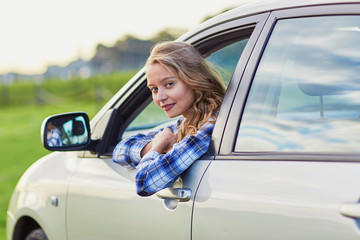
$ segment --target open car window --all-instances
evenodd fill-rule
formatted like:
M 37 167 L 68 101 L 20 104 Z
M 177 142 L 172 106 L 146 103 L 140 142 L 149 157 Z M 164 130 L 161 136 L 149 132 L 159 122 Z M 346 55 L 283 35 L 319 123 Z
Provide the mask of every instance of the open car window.
M 213 52 L 208 56 L 206 58 L 207 61 L 211 63 L 221 76 L 224 82 L 225 86 L 228 86 L 232 75 L 236 67 L 238 61 L 247 43 L 250 36 L 235 41 L 224 47 Z M 151 130 L 162 127 L 166 126 L 170 121 L 176 121 L 176 119 L 171 119 L 167 117 L 164 111 L 160 108 L 152 101 L 144 109 L 130 124 L 125 131 L 122 138 L 127 138 L 125 137 L 131 136 L 140 132 L 145 133 Z

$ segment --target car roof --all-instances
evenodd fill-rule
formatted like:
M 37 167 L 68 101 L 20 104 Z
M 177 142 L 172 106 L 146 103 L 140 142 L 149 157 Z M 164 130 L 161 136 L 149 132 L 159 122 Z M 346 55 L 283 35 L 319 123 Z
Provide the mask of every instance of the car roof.
M 323 5 L 333 4 L 354 3 L 360 3 L 360 0 L 260 0 L 241 6 L 240 6 L 227 12 L 227 16 L 224 15 L 223 17 L 228 17 L 241 16 L 251 15 L 259 13 L 282 9 L 308 6 Z
M 229 21 L 229 20 L 257 14 L 277 10 L 309 6 L 324 5 L 340 4 L 353 3 L 360 3 L 360 0 L 261 0 L 253 2 L 235 8 L 223 13 L 218 15 L 200 24 L 196 27 L 192 29 L 178 40 L 185 40 L 189 38 L 193 35 L 199 32 L 203 29 L 206 29 L 213 26 L 223 22 Z

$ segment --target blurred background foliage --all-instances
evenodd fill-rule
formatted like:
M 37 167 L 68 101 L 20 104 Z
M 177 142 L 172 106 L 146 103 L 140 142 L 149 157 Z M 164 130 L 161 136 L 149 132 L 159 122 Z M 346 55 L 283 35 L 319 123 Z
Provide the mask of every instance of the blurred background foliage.
M 86 79 L 76 78 L 69 80 L 53 79 L 47 80 L 40 84 L 30 81 L 21 81 L 8 85 L 0 85 L 0 109 L 5 110 L 11 107 L 17 107 L 33 105 L 39 106 L 48 105 L 56 105 L 76 101 L 82 101 L 92 103 L 101 104 L 109 99 L 115 93 L 138 71 L 136 70 L 128 70 L 120 72 L 114 72 L 106 74 L 99 74 Z

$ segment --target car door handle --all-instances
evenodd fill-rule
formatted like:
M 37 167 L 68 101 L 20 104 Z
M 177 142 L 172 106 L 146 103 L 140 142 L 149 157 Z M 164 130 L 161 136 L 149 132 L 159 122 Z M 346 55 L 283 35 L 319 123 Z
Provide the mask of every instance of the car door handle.
M 360 203 L 346 203 L 342 205 L 340 209 L 341 214 L 347 217 L 356 218 L 360 218 Z
M 180 202 L 185 202 L 190 200 L 191 198 L 191 190 L 186 188 L 166 188 L 156 193 L 157 196 L 162 199 L 174 199 L 179 201 Z

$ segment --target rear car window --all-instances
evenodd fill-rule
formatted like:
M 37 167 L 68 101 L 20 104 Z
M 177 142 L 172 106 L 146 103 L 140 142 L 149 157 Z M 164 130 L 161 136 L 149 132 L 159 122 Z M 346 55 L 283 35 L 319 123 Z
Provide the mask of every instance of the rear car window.
M 238 152 L 271 151 L 324 152 L 360 152 L 359 144 L 360 140 L 360 28 L 360 16 L 328 16 L 324 17 L 315 17 L 279 20 L 276 25 L 266 47 L 253 80 L 239 128 L 235 149 Z

